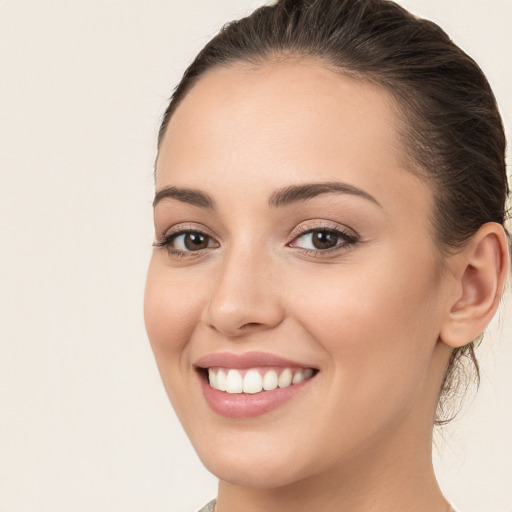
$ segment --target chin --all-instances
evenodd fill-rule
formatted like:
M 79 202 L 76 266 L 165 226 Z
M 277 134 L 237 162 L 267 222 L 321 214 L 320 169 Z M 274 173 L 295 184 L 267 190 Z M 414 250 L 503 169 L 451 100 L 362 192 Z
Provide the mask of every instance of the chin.
M 284 436 L 276 433 L 271 434 L 253 430 L 249 432 L 245 431 L 225 433 L 221 436 L 191 438 L 197 453 L 205 467 L 220 480 L 237 486 L 264 489 L 277 488 L 287 486 L 309 477 L 321 471 L 318 462 L 322 458 L 315 457 L 320 449 L 314 439 L 310 439 L 311 444 L 290 432 Z M 312 448 L 316 445 L 317 449 Z
M 301 479 L 306 475 L 300 475 L 296 468 L 293 472 L 288 469 L 294 465 L 289 461 L 281 461 L 272 456 L 264 461 L 251 459 L 233 461 L 232 458 L 214 457 L 214 460 L 206 459 L 201 459 L 208 470 L 220 480 L 241 487 L 264 489 L 268 489 L 284 487 Z

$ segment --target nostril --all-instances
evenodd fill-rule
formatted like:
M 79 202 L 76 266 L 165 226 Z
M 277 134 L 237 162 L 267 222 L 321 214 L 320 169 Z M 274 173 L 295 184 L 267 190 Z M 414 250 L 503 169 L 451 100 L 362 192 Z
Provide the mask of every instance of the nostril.
M 246 329 L 260 326 L 262 324 L 255 322 L 250 322 L 245 324 L 240 327 L 242 329 Z
M 249 322 L 244 324 L 240 325 L 237 330 L 240 332 L 241 331 L 254 329 L 264 325 L 264 324 L 257 322 Z M 218 329 L 215 325 L 210 323 L 209 325 L 208 323 L 208 327 L 213 330 L 218 330 Z

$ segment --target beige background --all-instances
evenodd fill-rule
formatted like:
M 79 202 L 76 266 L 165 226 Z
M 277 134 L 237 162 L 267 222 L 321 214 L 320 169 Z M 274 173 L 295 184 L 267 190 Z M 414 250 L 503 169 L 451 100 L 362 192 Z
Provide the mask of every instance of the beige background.
M 146 339 L 142 317 L 143 285 L 152 240 L 151 223 L 152 170 L 158 121 L 171 90 L 188 61 L 222 23 L 262 3 L 248 0 L 0 0 L 0 301 L 0 512 L 193 511 L 215 494 L 215 479 L 202 468 L 167 403 Z M 512 309 L 510 303 L 502 313 L 502 334 L 488 339 L 482 352 L 483 380 L 481 391 L 460 420 L 438 439 L 437 464 L 442 487 L 463 512 L 512 512 Z M 512 77 L 510 64 L 512 0 L 402 0 L 403 5 L 438 22 L 482 65 L 495 89 L 510 136 L 512 120 Z

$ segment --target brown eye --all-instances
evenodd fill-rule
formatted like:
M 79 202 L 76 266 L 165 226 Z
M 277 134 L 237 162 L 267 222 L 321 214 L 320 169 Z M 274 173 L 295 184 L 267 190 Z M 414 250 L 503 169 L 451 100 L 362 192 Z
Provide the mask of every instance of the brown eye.
M 328 231 L 313 231 L 311 234 L 311 242 L 315 249 L 328 249 L 334 247 L 338 244 L 339 237 L 337 233 L 332 232 Z
M 204 249 L 208 247 L 209 242 L 209 238 L 205 235 L 198 233 L 188 233 L 183 235 L 183 243 L 186 249 L 192 251 Z
M 165 241 L 159 245 L 165 246 L 169 249 L 183 253 L 196 252 L 201 250 L 219 246 L 211 237 L 201 232 L 191 231 L 183 231 L 166 236 Z
M 318 229 L 314 230 L 310 230 L 298 236 L 291 246 L 311 251 L 316 251 L 320 252 L 352 245 L 357 242 L 357 238 L 354 236 L 337 229 Z

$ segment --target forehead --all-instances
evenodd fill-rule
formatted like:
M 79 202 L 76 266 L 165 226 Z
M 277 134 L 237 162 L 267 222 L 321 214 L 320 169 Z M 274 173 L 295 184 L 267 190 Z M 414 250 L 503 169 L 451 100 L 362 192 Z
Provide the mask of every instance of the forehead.
M 385 89 L 335 71 L 318 59 L 294 59 L 290 58 L 257 66 L 239 63 L 226 67 L 214 68 L 201 77 L 184 98 L 172 116 L 168 129 L 170 138 L 184 136 L 201 138 L 204 143 L 208 139 L 225 137 L 231 146 L 250 136 L 255 143 L 271 143 L 277 139 L 299 138 L 310 140 L 325 138 L 325 147 L 335 138 L 336 144 L 345 143 L 350 146 L 353 139 L 372 136 L 386 142 L 387 148 L 399 151 L 397 132 L 399 121 L 394 103 Z M 231 132 L 225 133 L 225 128 L 233 128 Z
M 343 180 L 374 193 L 385 187 L 390 199 L 405 192 L 389 185 L 394 180 L 405 187 L 409 181 L 424 195 L 428 192 L 407 166 L 398 135 L 402 125 L 394 102 L 386 89 L 335 71 L 318 59 L 289 59 L 257 66 L 240 64 L 212 69 L 194 85 L 173 114 L 164 138 L 157 163 L 157 189 L 170 184 L 188 186 L 195 179 L 207 184 L 220 181 L 247 181 L 252 176 L 259 187 L 263 179 L 269 189 L 298 182 Z

